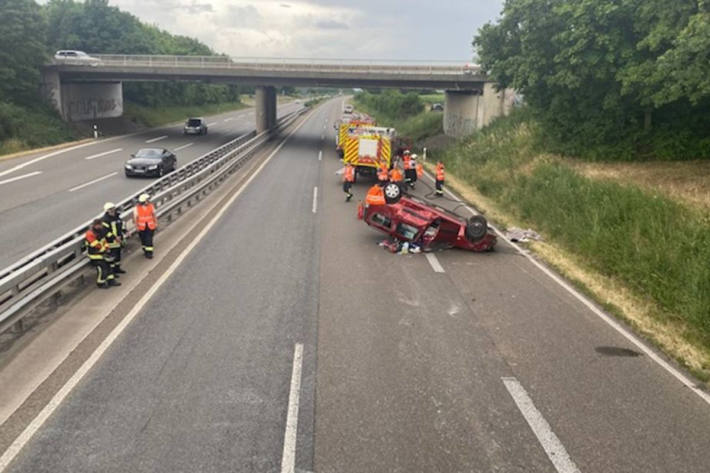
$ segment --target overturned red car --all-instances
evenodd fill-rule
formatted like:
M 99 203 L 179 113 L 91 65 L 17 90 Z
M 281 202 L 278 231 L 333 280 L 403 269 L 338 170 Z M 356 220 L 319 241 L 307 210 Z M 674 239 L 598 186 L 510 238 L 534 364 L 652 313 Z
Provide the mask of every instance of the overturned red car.
M 440 207 L 403 194 L 401 187 L 396 183 L 389 183 L 380 190 L 373 187 L 369 193 L 366 202 L 359 207 L 358 216 L 371 226 L 380 230 L 401 241 L 407 241 L 420 245 L 424 251 L 454 247 L 477 252 L 492 251 L 498 239 L 488 226 L 485 218 L 479 214 L 466 219 Z

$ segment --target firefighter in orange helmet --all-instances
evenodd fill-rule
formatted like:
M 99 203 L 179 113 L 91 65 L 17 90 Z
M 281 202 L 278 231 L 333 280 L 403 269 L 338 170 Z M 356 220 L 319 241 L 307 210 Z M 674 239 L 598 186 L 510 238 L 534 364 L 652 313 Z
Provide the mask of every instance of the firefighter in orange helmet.
M 355 168 L 349 163 L 347 163 L 344 169 L 343 178 L 343 190 L 346 195 L 346 202 L 350 201 L 353 195 L 350 191 L 351 187 L 355 180 Z
M 445 175 L 444 164 L 440 161 L 438 161 L 436 167 L 436 181 L 435 179 L 436 195 L 441 197 L 443 194 L 443 187 L 445 179 Z

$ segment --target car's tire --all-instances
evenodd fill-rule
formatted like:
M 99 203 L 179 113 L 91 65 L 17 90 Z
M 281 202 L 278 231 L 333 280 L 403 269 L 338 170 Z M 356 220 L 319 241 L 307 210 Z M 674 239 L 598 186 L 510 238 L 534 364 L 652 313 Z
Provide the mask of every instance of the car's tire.
M 474 242 L 481 240 L 487 233 L 488 229 L 487 220 L 481 215 L 475 215 L 468 219 L 466 226 L 465 233 L 466 237 L 469 241 Z
M 128 172 L 124 172 L 126 177 L 133 177 L 131 176 L 133 175 Z
M 396 203 L 401 199 L 402 195 L 402 188 L 398 183 L 394 182 L 388 182 L 384 187 L 383 191 L 384 191 L 385 200 L 387 204 L 392 204 Z

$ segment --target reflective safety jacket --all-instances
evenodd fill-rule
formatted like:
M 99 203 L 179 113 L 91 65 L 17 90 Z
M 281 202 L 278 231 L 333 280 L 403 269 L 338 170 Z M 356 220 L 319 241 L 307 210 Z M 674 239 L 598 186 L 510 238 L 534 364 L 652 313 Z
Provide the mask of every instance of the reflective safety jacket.
M 91 228 L 85 233 L 85 244 L 87 248 L 88 256 L 90 260 L 102 260 L 109 249 L 108 243 L 106 239 L 106 230 L 104 229 L 97 231 Z
M 398 168 L 394 167 L 390 172 L 390 180 L 394 182 L 399 182 L 403 181 L 403 176 L 401 172 Z
M 423 172 L 424 173 L 422 164 L 417 163 L 416 166 L 416 173 L 418 178 L 420 178 L 423 176 Z
M 403 168 L 406 170 L 410 169 L 412 160 L 411 161 L 411 157 L 408 155 L 404 155 L 403 160 Z
M 154 207 L 152 203 L 148 203 L 147 205 L 143 204 L 139 204 L 135 207 L 134 216 L 136 228 L 140 231 L 146 230 L 146 227 L 154 231 L 157 227 L 157 221 L 155 215 Z
M 377 176 L 379 181 L 386 181 L 390 178 L 389 177 L 388 171 L 386 166 L 381 166 L 378 170 Z
M 110 248 L 117 248 L 121 247 L 121 241 L 124 235 L 123 222 L 117 211 L 115 216 L 112 216 L 106 213 L 102 216 L 103 225 L 107 232 L 106 237 Z
M 355 170 L 353 166 L 349 165 L 348 164 L 345 168 L 343 176 L 343 181 L 346 182 L 354 182 L 355 178 Z
M 444 167 L 443 163 L 438 163 L 436 167 L 436 180 L 439 181 L 443 181 L 445 180 L 445 176 Z
M 369 190 L 366 196 L 365 202 L 369 205 L 385 205 L 386 203 L 384 194 L 384 190 L 378 185 L 373 185 Z

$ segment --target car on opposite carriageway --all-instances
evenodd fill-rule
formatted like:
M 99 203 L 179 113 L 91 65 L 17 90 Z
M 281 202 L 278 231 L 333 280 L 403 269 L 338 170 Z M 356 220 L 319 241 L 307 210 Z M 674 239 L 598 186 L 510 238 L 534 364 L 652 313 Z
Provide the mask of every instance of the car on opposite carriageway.
M 159 177 L 176 170 L 177 166 L 177 159 L 175 154 L 171 151 L 164 148 L 144 148 L 131 155 L 131 159 L 126 162 L 124 166 L 124 170 L 126 177 L 141 176 L 155 176 Z

